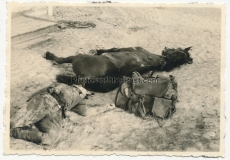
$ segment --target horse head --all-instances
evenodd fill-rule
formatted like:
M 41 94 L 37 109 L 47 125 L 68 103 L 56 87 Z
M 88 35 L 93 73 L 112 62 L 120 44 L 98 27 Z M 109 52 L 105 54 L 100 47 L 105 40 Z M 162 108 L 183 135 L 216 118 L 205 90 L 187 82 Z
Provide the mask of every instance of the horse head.
M 188 47 L 184 49 L 180 48 L 174 49 L 173 47 L 172 49 L 165 47 L 163 51 L 162 52 L 162 57 L 166 60 L 166 64 L 163 68 L 163 70 L 164 70 L 168 71 L 173 69 L 174 68 L 184 64 L 189 64 L 193 63 L 193 59 L 190 55 L 189 50 L 193 47 Z

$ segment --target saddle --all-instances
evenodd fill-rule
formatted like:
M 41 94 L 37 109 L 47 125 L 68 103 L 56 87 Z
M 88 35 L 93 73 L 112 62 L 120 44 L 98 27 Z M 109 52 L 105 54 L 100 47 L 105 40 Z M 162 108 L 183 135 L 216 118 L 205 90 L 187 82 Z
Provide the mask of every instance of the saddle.
M 167 77 L 165 76 L 148 77 L 146 78 L 142 77 L 138 72 L 133 72 L 131 79 L 126 77 L 123 79 L 123 83 L 119 87 L 115 100 L 115 106 L 129 112 L 129 113 L 133 113 L 137 116 L 144 118 L 151 115 L 156 118 L 160 126 L 161 125 L 159 120 L 163 120 L 170 117 L 175 111 L 175 105 L 177 101 L 177 82 L 175 81 L 175 77 L 171 75 Z

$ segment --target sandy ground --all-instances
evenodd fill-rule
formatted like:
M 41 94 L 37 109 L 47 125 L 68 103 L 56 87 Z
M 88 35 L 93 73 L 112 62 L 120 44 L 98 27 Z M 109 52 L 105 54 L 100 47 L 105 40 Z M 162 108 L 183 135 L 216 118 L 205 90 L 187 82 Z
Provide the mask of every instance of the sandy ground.
M 179 102 L 177 105 L 177 111 L 172 118 L 166 120 L 162 128 L 160 128 L 155 120 L 143 120 L 113 106 L 116 90 L 104 94 L 96 92 L 95 96 L 85 101 L 88 112 L 86 117 L 82 117 L 72 112 L 68 112 L 68 118 L 62 131 L 63 136 L 62 140 L 58 145 L 49 147 L 38 145 L 28 142 L 11 138 L 10 144 L 12 149 L 44 149 L 59 150 L 72 149 L 76 150 L 131 151 L 218 151 L 220 140 L 220 119 L 219 115 L 220 111 L 220 65 L 221 33 L 221 25 L 220 21 L 221 13 L 219 9 L 189 8 L 141 8 L 85 7 L 55 7 L 55 19 L 62 20 L 92 21 L 97 25 L 96 28 L 80 29 L 66 29 L 59 32 L 51 33 L 52 39 L 24 48 L 17 46 L 12 46 L 11 59 L 11 115 L 25 104 L 27 97 L 36 91 L 54 82 L 57 74 L 65 72 L 72 72 L 71 65 L 66 64 L 58 65 L 54 65 L 49 61 L 46 60 L 42 57 L 47 50 L 63 57 L 73 55 L 81 52 L 87 54 L 89 50 L 99 48 L 140 46 L 156 54 L 160 54 L 164 47 L 186 47 L 193 46 L 191 54 L 194 59 L 194 63 L 190 65 L 184 65 L 176 69 L 169 73 L 165 72 L 156 74 L 172 75 L 176 76 L 179 86 L 178 90 L 179 94 Z

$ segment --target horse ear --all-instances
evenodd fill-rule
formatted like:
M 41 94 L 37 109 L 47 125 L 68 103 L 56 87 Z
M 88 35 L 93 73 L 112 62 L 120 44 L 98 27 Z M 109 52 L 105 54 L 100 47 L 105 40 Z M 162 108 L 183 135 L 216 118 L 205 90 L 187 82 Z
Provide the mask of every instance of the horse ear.
M 183 50 L 186 52 L 188 52 L 192 47 L 193 46 L 189 47 L 188 47 Z

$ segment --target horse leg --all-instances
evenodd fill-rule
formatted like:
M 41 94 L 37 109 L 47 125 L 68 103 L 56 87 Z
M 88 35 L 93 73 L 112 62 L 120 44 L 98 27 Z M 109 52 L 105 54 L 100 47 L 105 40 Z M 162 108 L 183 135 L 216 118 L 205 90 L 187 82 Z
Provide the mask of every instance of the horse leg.
M 75 84 L 79 84 L 78 81 L 77 77 L 75 76 L 67 75 L 59 74 L 61 75 L 57 75 L 56 78 L 57 82 L 62 83 L 69 85 Z
M 101 53 L 112 52 L 116 52 L 129 51 L 135 51 L 135 49 L 131 47 L 127 47 L 129 48 L 115 48 L 107 49 L 103 49 L 95 50 L 98 52 L 95 54 L 99 55 L 103 54 Z
M 150 53 L 150 52 L 141 47 L 137 46 L 139 47 L 135 47 L 135 49 L 144 53 Z
M 54 54 L 48 51 L 47 51 L 45 55 L 45 57 L 47 60 L 51 60 L 59 64 L 66 63 L 72 63 L 75 58 L 75 56 L 71 56 L 64 58 L 55 56 Z
M 120 49 L 118 48 L 113 48 L 109 49 L 100 49 L 95 51 L 97 52 L 96 55 L 101 55 L 102 53 L 111 52 L 120 52 Z
M 77 76 L 73 76 L 69 75 L 60 74 L 56 76 L 56 78 L 57 82 L 62 83 L 69 85 L 74 85 L 72 84 L 78 85 L 82 85 L 82 87 L 85 87 L 85 83 L 84 79 L 81 79 L 81 78 Z

